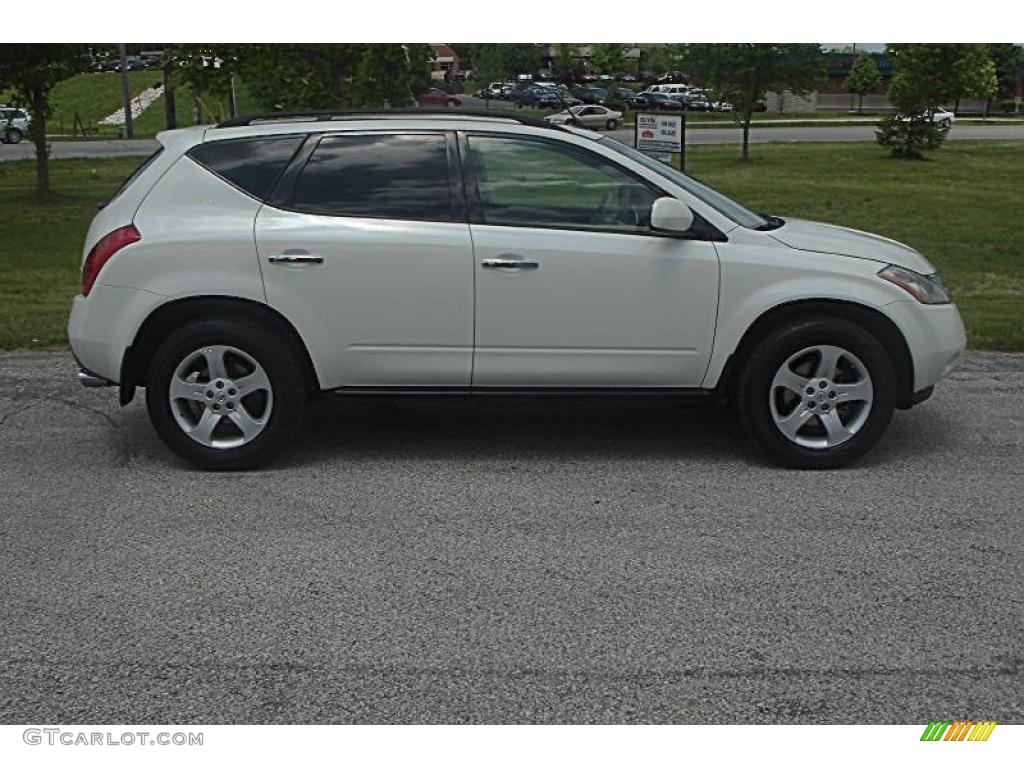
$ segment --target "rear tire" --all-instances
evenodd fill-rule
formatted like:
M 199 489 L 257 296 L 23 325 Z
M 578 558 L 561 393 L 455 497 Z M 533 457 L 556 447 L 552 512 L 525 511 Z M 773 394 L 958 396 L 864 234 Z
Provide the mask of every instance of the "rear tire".
M 744 425 L 757 444 L 778 463 L 794 468 L 819 469 L 842 467 L 859 458 L 879 440 L 887 428 L 896 405 L 897 379 L 893 364 L 882 344 L 860 325 L 840 318 L 820 317 L 794 320 L 772 331 L 757 343 L 741 370 L 737 402 Z
M 200 468 L 210 470 L 236 470 L 256 467 L 269 462 L 301 425 L 307 394 L 303 359 L 273 327 L 230 319 L 209 319 L 188 324 L 169 336 L 154 354 L 147 378 L 146 402 L 152 425 L 166 444 L 183 459 Z
M 16 128 L 11 128 L 7 130 L 5 138 L 5 143 L 12 144 L 19 144 L 23 137 L 23 134 L 21 130 Z

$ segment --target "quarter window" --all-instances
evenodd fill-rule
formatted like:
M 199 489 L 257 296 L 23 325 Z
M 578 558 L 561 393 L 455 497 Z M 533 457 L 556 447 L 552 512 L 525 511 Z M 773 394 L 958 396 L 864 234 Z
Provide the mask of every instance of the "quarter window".
M 483 224 L 639 232 L 649 231 L 651 206 L 661 194 L 605 158 L 594 153 L 548 142 L 505 137 L 473 136 L 469 139 L 471 162 L 476 178 Z
M 446 142 L 442 134 L 381 134 L 329 137 L 322 139 L 296 181 L 289 205 L 293 210 L 326 215 L 430 221 L 451 221 L 452 217 Z
M 271 137 L 214 141 L 199 145 L 190 150 L 188 154 L 194 160 L 259 200 L 265 200 L 279 177 L 303 141 L 303 136 L 275 136 Z

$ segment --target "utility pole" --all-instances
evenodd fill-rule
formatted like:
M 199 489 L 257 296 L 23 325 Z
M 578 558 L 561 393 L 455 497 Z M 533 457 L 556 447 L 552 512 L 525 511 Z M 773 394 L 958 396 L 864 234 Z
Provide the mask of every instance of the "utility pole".
M 125 138 L 133 138 L 133 124 L 131 108 L 131 91 L 129 78 L 127 68 L 127 62 L 126 47 L 124 43 L 119 43 L 119 49 L 121 65 L 122 97 L 123 97 L 125 121 L 124 126 L 124 134 Z

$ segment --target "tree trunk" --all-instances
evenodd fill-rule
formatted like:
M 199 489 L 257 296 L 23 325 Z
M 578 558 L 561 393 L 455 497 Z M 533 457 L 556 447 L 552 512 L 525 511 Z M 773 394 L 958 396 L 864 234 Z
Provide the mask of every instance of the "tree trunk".
M 859 94 L 858 106 L 857 111 L 858 115 L 862 115 L 863 102 L 864 94 Z
M 46 136 L 46 102 L 43 92 L 35 89 L 32 93 L 32 102 L 33 118 L 30 130 L 35 147 L 37 182 L 37 193 L 41 196 L 47 195 L 50 189 L 48 161 L 49 149 Z
M 742 131 L 742 147 L 741 162 L 745 162 L 749 161 L 749 134 L 752 116 L 752 111 L 748 109 L 745 114 Z
M 960 106 L 961 98 L 957 97 L 955 101 L 954 108 L 953 113 L 954 111 L 954 115 L 958 115 L 960 110 Z
M 174 66 L 173 60 L 168 60 L 164 65 L 163 69 L 164 81 L 164 91 L 165 121 L 167 130 L 171 130 L 176 128 L 176 114 L 175 95 L 173 78 Z

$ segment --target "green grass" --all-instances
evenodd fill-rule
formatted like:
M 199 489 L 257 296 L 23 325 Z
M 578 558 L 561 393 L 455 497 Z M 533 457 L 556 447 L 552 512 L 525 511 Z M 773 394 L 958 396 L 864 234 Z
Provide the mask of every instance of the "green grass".
M 931 261 L 950 287 L 967 326 L 971 348 L 1024 352 L 1024 235 L 1021 228 L 1021 180 L 1024 176 L 1024 146 L 1021 142 L 950 141 L 923 161 L 891 160 L 880 147 L 870 143 L 752 145 L 750 164 L 738 164 L 739 147 L 699 146 L 689 148 L 687 171 L 752 209 L 827 222 L 878 233 L 914 246 Z
M 45 202 L 38 201 L 34 188 L 34 161 L 16 161 L 0 163 L 0 235 L 3 247 L 0 251 L 0 348 L 6 349 L 54 345 L 66 342 L 66 325 L 70 299 L 79 289 L 81 248 L 85 233 L 96 210 L 96 202 L 108 199 L 143 158 L 83 159 L 58 160 L 50 162 L 53 193 Z
M 938 268 L 953 291 L 965 319 L 972 348 L 1024 352 L 1024 239 L 1020 226 L 1020 186 L 1024 173 L 1024 145 L 1019 142 L 950 142 L 924 162 L 891 161 L 882 149 L 870 143 L 753 145 L 750 164 L 738 163 L 739 149 L 734 146 L 695 146 L 687 154 L 690 172 L 752 208 L 780 215 L 814 219 L 876 232 L 906 242 L 922 251 Z M 56 160 L 51 163 L 54 196 L 42 203 L 35 198 L 33 161 L 0 162 L 0 242 L 0 349 L 64 344 L 67 313 L 71 297 L 78 291 L 81 243 L 98 201 L 108 198 L 142 158 Z
M 121 73 L 85 73 L 68 79 L 56 85 L 51 95 L 53 114 L 48 120 L 47 133 L 52 136 L 63 135 L 70 136 L 76 111 L 87 128 L 95 129 L 90 138 L 113 138 L 119 136 L 120 126 L 99 126 L 98 122 L 122 107 Z M 160 96 L 140 115 L 135 118 L 133 127 L 135 138 L 151 138 L 166 128 L 164 97 Z M 194 90 L 189 86 L 179 83 L 175 90 L 175 107 L 178 127 L 193 125 Z M 133 98 L 150 86 L 163 82 L 163 72 L 158 69 L 129 72 L 130 84 Z M 228 115 L 227 99 L 204 98 L 203 123 L 215 122 Z M 243 83 L 236 81 L 236 96 L 240 113 L 261 111 L 259 107 L 249 95 Z M 12 103 L 13 97 L 9 92 L 0 92 L 0 103 Z
M 121 73 L 86 73 L 72 77 L 57 84 L 51 93 L 52 114 L 48 121 L 47 134 L 71 134 L 76 111 L 85 125 L 91 128 L 122 106 Z M 162 74 L 158 69 L 128 72 L 133 97 L 162 79 Z M 117 136 L 117 127 L 104 126 L 98 135 Z M 9 94 L 0 95 L 0 102 L 10 101 Z

